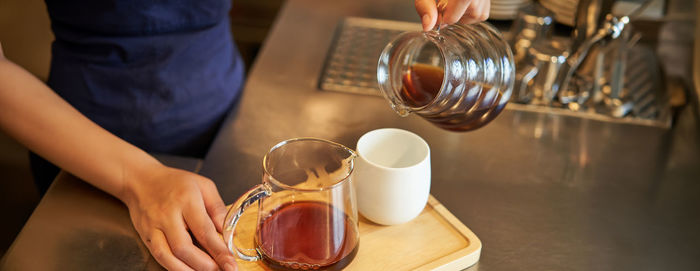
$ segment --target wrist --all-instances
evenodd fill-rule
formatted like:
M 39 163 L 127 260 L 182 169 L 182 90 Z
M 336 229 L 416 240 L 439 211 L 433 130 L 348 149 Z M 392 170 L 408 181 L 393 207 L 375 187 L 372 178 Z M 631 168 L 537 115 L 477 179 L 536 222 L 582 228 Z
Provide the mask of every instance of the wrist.
M 122 185 L 119 192 L 115 196 L 127 205 L 129 205 L 138 199 L 140 188 L 155 178 L 155 176 L 167 168 L 167 167 L 150 155 L 145 155 L 148 157 L 145 157 L 139 161 L 132 161 L 125 166 L 121 178 L 121 183 Z

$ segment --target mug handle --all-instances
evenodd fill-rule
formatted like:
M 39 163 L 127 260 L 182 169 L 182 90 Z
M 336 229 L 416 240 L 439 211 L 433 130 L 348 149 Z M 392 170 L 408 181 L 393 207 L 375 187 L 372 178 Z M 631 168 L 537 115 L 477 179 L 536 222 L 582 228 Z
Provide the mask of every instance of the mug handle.
M 223 227 L 223 237 L 231 253 L 235 253 L 242 259 L 248 261 L 257 261 L 261 259 L 259 253 L 254 249 L 241 249 L 234 245 L 233 238 L 235 228 L 241 216 L 247 207 L 256 202 L 266 197 L 270 196 L 271 192 L 270 188 L 263 184 L 258 184 L 240 197 L 232 206 L 229 210 L 226 216 Z

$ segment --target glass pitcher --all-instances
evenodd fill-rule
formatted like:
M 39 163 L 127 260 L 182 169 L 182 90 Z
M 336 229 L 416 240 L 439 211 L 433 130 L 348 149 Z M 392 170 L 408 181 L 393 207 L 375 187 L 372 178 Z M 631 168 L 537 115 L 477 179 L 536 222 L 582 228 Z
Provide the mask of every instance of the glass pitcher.
M 273 147 L 264 157 L 262 182 L 243 195 L 235 202 L 225 218 L 223 236 L 230 250 L 244 260 L 251 261 L 261 260 L 270 268 L 276 270 L 341 270 L 351 262 L 357 253 L 359 245 L 359 224 L 355 190 L 352 180 L 355 152 L 345 146 L 326 140 L 311 138 L 297 138 L 284 141 Z M 255 202 L 259 202 L 257 216 L 257 226 L 255 230 L 255 247 L 247 249 L 236 246 L 233 241 L 235 228 L 245 209 Z
M 495 118 L 502 110 L 509 100 L 513 89 L 515 68 L 511 50 L 507 42 L 493 26 L 485 22 L 468 25 L 455 24 L 427 32 L 408 32 L 400 35 L 386 46 L 380 56 L 377 72 L 378 83 L 381 91 L 392 107 L 399 115 L 406 116 L 410 113 L 414 113 L 443 129 L 454 131 L 469 131 L 483 126 Z

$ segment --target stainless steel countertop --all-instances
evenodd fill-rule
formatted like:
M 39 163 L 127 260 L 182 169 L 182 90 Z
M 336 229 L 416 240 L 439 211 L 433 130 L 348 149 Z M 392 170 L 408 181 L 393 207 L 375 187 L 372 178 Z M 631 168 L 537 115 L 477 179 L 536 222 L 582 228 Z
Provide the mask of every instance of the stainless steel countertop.
M 323 91 L 317 89 L 318 80 L 337 21 L 346 16 L 351 16 L 410 21 L 418 21 L 411 1 L 331 1 L 289 0 L 282 10 L 251 71 L 240 104 L 230 115 L 205 160 L 201 172 L 216 182 L 225 201 L 230 204 L 247 189 L 261 181 L 261 159 L 269 148 L 284 139 L 303 136 L 321 137 L 353 147 L 362 134 L 375 128 L 394 127 L 410 130 L 422 136 L 431 146 L 433 171 L 431 193 L 480 238 L 483 244 L 480 262 L 469 270 L 697 270 L 700 265 L 700 122 L 693 110 L 684 110 L 672 130 L 533 112 L 508 110 L 484 128 L 469 133 L 454 133 L 441 130 L 416 117 L 399 118 L 382 98 Z M 65 175 L 48 192 L 2 262 L 2 270 L 159 270 L 136 236 L 123 205 L 100 191 Z
M 152 258 L 133 227 L 126 206 L 115 198 L 65 172 L 61 172 L 40 202 L 17 237 L 0 262 L 0 270 L 162 270 L 159 264 Z M 155 155 L 161 162 L 170 166 L 196 172 L 201 168 L 203 160 L 164 155 Z

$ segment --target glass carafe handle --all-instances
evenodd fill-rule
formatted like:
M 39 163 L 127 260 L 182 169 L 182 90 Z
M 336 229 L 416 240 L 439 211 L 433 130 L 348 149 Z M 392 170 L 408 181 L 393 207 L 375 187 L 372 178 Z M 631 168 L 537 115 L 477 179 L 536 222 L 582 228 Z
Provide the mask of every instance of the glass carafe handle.
M 235 253 L 242 259 L 248 261 L 257 261 L 261 259 L 259 253 L 254 249 L 241 249 L 234 245 L 233 238 L 235 228 L 241 216 L 248 206 L 266 197 L 270 196 L 271 191 L 265 184 L 258 184 L 239 198 L 230 208 L 226 216 L 223 227 L 223 237 L 231 253 Z

